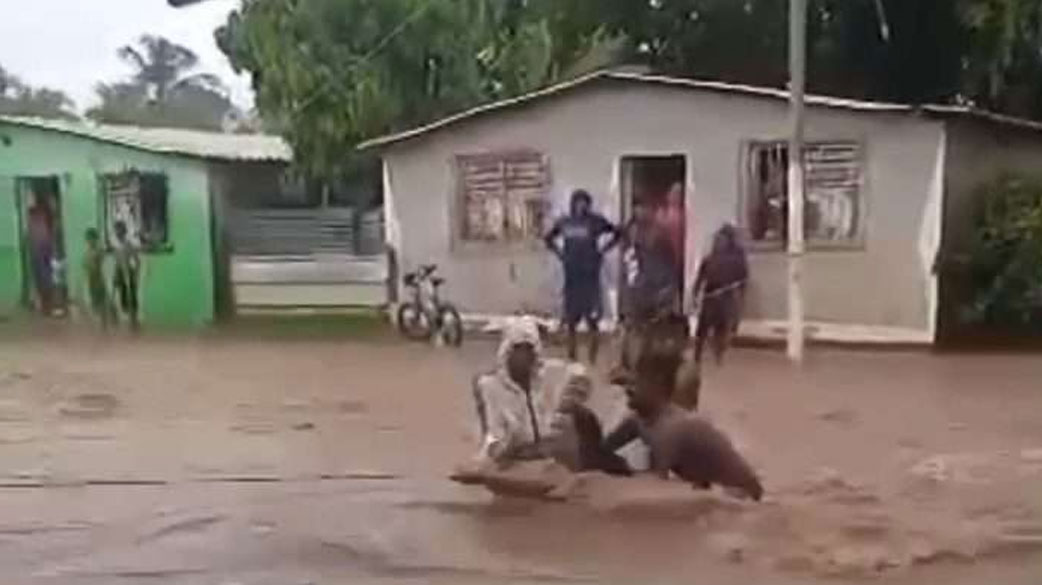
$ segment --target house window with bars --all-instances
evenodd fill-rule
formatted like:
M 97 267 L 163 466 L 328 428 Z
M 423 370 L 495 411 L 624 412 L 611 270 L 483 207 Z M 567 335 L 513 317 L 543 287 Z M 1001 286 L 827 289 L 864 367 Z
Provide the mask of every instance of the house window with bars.
M 157 173 L 142 173 L 132 171 L 123 173 L 103 175 L 101 179 L 105 200 L 106 230 L 110 245 L 116 245 L 114 225 L 121 221 L 127 229 L 127 240 L 131 245 L 147 250 L 161 249 L 169 244 L 168 183 L 166 175 Z
M 804 149 L 805 173 L 805 204 L 804 217 L 805 237 L 809 244 L 853 244 L 861 241 L 863 205 L 862 194 L 863 160 L 861 145 L 855 142 L 809 142 Z M 749 143 L 747 152 L 744 203 L 744 221 L 748 237 L 753 243 L 780 244 L 787 240 L 788 165 L 788 143 L 781 141 Z
M 536 240 L 542 235 L 548 202 L 549 166 L 547 158 L 538 152 L 518 152 L 457 156 L 457 172 L 459 185 L 460 225 L 460 239 L 466 242 L 518 242 Z

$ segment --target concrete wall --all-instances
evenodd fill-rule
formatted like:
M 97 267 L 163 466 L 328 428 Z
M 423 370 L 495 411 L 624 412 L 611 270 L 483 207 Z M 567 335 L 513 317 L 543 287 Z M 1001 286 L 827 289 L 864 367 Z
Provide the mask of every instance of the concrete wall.
M 521 308 L 555 310 L 560 279 L 555 261 L 538 245 L 525 248 L 461 248 L 452 246 L 453 208 L 456 190 L 453 155 L 530 147 L 550 156 L 555 213 L 562 212 L 569 191 L 580 186 L 594 193 L 597 207 L 614 219 L 620 210 L 618 174 L 620 156 L 681 154 L 686 158 L 688 179 L 688 283 L 717 226 L 738 220 L 741 158 L 744 140 L 784 139 L 787 135 L 787 111 L 785 102 L 737 95 L 658 87 L 600 85 L 465 122 L 385 151 L 385 174 L 389 237 L 400 250 L 403 270 L 431 260 L 441 265 L 449 282 L 447 293 L 466 311 L 476 313 L 505 313 Z M 810 250 L 806 264 L 805 287 L 808 319 L 823 328 L 836 324 L 903 331 L 921 341 L 931 341 L 931 278 L 918 252 L 924 222 L 929 223 L 931 189 L 939 192 L 938 165 L 943 153 L 944 124 L 911 116 L 813 108 L 808 112 L 807 139 L 851 139 L 863 142 L 866 160 L 864 198 L 867 225 L 864 246 L 857 249 Z M 778 250 L 751 253 L 753 280 L 748 307 L 749 319 L 768 323 L 785 318 L 785 254 Z
M 1004 173 L 1014 173 L 1042 180 L 1042 134 L 972 119 L 956 119 L 947 123 L 948 160 L 945 177 L 944 222 L 942 245 L 944 259 L 941 282 L 941 329 L 944 336 L 956 334 L 958 310 L 969 292 L 963 279 L 959 258 L 968 252 L 976 213 L 980 203 L 976 197 L 978 187 L 994 180 Z
M 18 221 L 15 205 L 14 181 L 16 177 L 56 175 L 61 179 L 62 220 L 64 229 L 70 300 L 81 308 L 89 306 L 83 271 L 84 233 L 88 227 L 101 228 L 102 202 L 98 175 L 134 169 L 167 174 L 168 180 L 169 250 L 142 254 L 140 297 L 143 324 L 147 327 L 197 327 L 213 322 L 214 300 L 207 170 L 204 162 L 184 157 L 159 155 L 59 133 L 0 123 L 0 291 L 0 315 L 18 311 L 24 278 L 18 266 L 22 243 L 16 232 Z

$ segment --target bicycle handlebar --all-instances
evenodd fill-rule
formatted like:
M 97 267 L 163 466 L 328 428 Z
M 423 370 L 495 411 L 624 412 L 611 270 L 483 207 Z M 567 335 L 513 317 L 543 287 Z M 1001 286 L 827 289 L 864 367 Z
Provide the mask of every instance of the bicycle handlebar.
M 403 276 L 403 280 L 407 286 L 418 286 L 421 281 L 428 280 L 437 271 L 437 264 L 423 264 L 425 265 L 420 265 L 416 271 L 407 273 Z M 444 282 L 437 282 L 433 285 L 438 286 Z

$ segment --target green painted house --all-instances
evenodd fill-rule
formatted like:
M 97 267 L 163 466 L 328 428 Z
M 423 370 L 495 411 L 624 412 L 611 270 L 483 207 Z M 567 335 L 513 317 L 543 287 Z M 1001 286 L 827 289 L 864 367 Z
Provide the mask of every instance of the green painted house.
M 0 117 L 0 317 L 33 311 L 76 317 L 88 306 L 84 268 L 85 234 L 89 227 L 97 230 L 102 240 L 112 243 L 115 222 L 127 224 L 130 241 L 142 251 L 139 299 L 141 322 L 145 328 L 197 328 L 213 322 L 227 301 L 228 262 L 224 222 L 227 194 L 240 185 L 274 184 L 274 190 L 292 156 L 289 147 L 278 137 L 100 125 L 16 117 Z

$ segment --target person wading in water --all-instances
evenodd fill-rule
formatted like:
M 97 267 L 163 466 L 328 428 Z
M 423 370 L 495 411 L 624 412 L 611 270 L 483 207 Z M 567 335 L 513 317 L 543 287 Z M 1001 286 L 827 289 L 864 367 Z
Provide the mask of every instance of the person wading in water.
M 620 458 L 602 451 L 602 428 L 596 416 L 585 404 L 593 389 L 593 383 L 584 365 L 543 357 L 539 328 L 532 319 L 523 317 L 509 320 L 505 325 L 498 353 L 498 366 L 491 372 L 474 377 L 472 388 L 481 437 L 481 447 L 472 459 L 456 468 L 451 477 L 460 483 L 513 486 L 534 483 L 536 493 L 554 483 L 539 475 L 527 479 L 500 475 L 515 469 L 520 462 L 555 461 L 561 469 L 573 471 L 599 471 L 627 476 L 630 470 Z
M 668 320 L 671 316 L 680 314 L 680 286 L 678 260 L 671 245 L 668 233 L 655 220 L 653 209 L 645 202 L 638 200 L 633 204 L 633 219 L 627 227 L 627 244 L 624 256 L 626 277 L 626 299 L 624 315 L 624 331 L 620 364 L 623 368 L 632 368 L 635 358 L 633 353 L 647 333 L 647 329 L 654 324 Z

